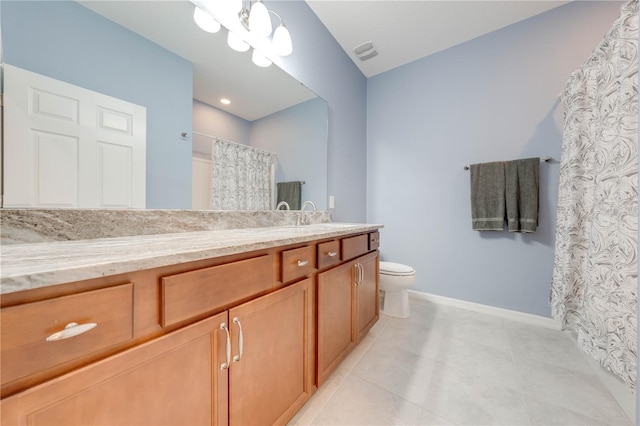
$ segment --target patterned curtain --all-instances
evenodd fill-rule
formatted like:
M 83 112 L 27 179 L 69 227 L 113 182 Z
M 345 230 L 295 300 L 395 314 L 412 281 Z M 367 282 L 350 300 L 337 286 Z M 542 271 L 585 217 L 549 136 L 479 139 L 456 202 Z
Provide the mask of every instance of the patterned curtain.
M 555 258 L 551 292 L 552 311 L 554 318 L 561 320 L 563 328 L 577 332 L 579 345 L 605 367 L 620 377 L 634 390 L 636 385 L 637 299 L 638 269 L 638 149 L 638 1 L 632 1 L 621 7 L 621 15 L 589 60 L 571 75 L 562 96 L 565 111 L 557 219 Z
M 273 208 L 273 201 L 275 169 L 275 154 L 270 153 L 237 143 L 217 139 L 212 142 L 212 210 L 269 210 Z

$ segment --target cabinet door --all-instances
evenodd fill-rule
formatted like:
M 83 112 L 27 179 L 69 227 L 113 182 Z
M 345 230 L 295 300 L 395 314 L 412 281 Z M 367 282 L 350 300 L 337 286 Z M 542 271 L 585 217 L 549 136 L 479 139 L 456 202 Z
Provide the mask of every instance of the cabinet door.
M 355 262 L 350 262 L 317 275 L 318 289 L 317 293 L 318 301 L 318 337 L 317 379 L 319 387 L 348 354 L 355 345 L 355 337 L 353 323 L 353 315 L 352 311 L 355 274 Z
M 312 327 L 312 309 L 311 278 L 302 281 L 229 310 L 229 317 L 232 329 L 233 360 L 229 372 L 229 424 L 234 425 L 260 425 L 285 424 L 299 409 L 310 396 L 313 390 Z
M 379 310 L 378 271 L 379 266 L 378 257 L 378 252 L 373 252 L 358 259 L 357 262 L 360 266 L 360 280 L 356 288 L 356 299 L 354 317 L 355 315 L 356 338 L 356 342 L 359 342 L 363 336 L 377 321 L 379 317 Z
M 167 425 L 171 424 L 196 425 L 226 424 L 228 371 L 220 368 L 221 364 L 226 361 L 226 333 L 219 326 L 227 321 L 227 315 L 223 313 L 164 336 L 2 400 L 2 425 L 65 425 Z

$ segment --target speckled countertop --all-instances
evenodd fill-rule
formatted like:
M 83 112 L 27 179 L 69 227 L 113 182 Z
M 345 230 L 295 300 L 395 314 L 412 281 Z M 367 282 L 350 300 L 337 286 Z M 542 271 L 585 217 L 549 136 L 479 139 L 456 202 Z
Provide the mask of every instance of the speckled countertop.
M 258 228 L 235 229 L 150 235 L 41 243 L 6 245 L 0 246 L 0 294 L 8 293 L 76 281 L 228 255 L 356 233 L 372 231 L 383 227 L 383 225 L 369 224 L 323 223 L 314 225 L 296 226 L 274 226 Z

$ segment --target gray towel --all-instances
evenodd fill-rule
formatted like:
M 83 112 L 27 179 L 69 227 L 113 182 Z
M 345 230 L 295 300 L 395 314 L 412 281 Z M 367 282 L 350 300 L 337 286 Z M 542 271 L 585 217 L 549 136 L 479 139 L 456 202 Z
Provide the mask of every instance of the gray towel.
M 530 233 L 535 232 L 538 224 L 539 196 L 539 176 L 540 158 L 530 158 L 506 162 L 505 167 L 506 187 L 505 191 L 506 207 L 508 227 L 510 232 L 521 232 Z
M 284 200 L 288 204 L 291 210 L 300 210 L 301 206 L 301 181 L 292 181 L 290 182 L 281 182 L 277 183 L 277 204 Z
M 472 226 L 473 230 L 485 231 L 490 230 L 504 230 L 505 204 L 505 171 L 504 162 L 493 162 L 491 163 L 472 164 L 470 167 Z

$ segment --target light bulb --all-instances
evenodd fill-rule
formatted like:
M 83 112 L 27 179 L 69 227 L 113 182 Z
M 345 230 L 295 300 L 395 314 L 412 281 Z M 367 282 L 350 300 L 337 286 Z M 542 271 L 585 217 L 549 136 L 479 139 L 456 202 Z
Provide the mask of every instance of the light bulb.
M 229 30 L 227 41 L 229 47 L 236 51 L 241 52 L 246 52 L 250 46 L 236 34 Z
M 272 63 L 273 62 L 269 59 L 263 54 L 255 49 L 254 48 L 252 55 L 252 60 L 254 64 L 260 67 L 269 67 Z
M 272 31 L 271 19 L 267 8 L 262 1 L 258 0 L 251 7 L 249 15 L 249 28 L 251 32 L 261 37 L 266 37 L 270 35 Z
M 210 33 L 217 33 L 221 27 L 220 23 L 216 21 L 213 17 L 203 10 L 196 6 L 194 12 L 194 20 L 199 27 L 203 30 Z
M 290 34 L 286 27 L 282 24 L 278 26 L 274 32 L 272 42 L 275 50 L 278 55 L 283 56 L 289 56 L 292 52 L 292 42 Z

